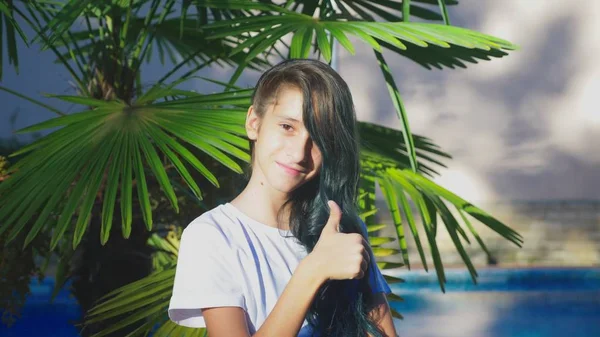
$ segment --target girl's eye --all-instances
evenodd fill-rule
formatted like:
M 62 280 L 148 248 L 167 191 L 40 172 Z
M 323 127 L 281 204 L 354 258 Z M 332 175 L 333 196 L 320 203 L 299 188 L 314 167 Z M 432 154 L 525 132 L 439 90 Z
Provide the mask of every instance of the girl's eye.
M 289 131 L 292 129 L 292 126 L 288 124 L 280 124 L 280 125 L 284 130 Z

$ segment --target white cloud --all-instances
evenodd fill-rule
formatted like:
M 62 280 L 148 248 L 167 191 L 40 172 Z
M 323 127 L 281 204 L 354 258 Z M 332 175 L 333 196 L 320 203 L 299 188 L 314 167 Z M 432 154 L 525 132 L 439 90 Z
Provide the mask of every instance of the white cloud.
M 434 181 L 443 187 L 457 194 L 461 197 L 471 202 L 477 203 L 478 201 L 492 200 L 496 198 L 493 191 L 489 187 L 485 180 L 476 172 L 472 168 L 456 165 L 452 165 L 452 168 L 440 170 L 441 176 L 435 178 Z
M 600 162 L 600 152 L 596 148 L 600 141 L 600 110 L 596 99 L 600 90 L 600 66 L 596 59 L 600 51 L 600 22 L 592 13 L 600 13 L 600 1 L 510 0 L 500 2 L 489 0 L 477 3 L 479 10 L 456 9 L 463 26 L 506 39 L 521 46 L 521 50 L 509 53 L 507 57 L 469 66 L 466 70 L 427 71 L 400 57 L 386 53 L 386 58 L 400 87 L 413 132 L 430 137 L 454 157 L 437 181 L 463 197 L 475 199 L 583 198 L 596 196 L 590 178 L 565 181 L 556 177 L 577 172 L 577 177 L 594 177 L 593 164 Z M 384 82 L 368 48 L 357 48 L 357 56 L 343 59 L 343 70 L 349 62 L 352 68 L 351 85 L 361 89 L 356 106 L 375 107 L 367 119 L 382 124 L 399 128 L 400 124 L 393 110 Z M 458 7 L 468 7 L 474 5 L 466 3 Z M 343 72 L 343 77 L 348 78 L 350 72 Z
M 553 144 L 558 148 L 568 152 L 578 157 L 583 161 L 590 161 L 594 163 L 600 163 L 600 152 L 598 148 L 600 141 L 600 108 L 598 104 L 598 94 L 600 90 L 600 66 L 589 72 L 579 72 L 572 81 L 573 83 L 564 95 L 556 97 L 546 97 L 545 104 L 550 115 L 549 126 L 552 137 Z
M 475 28 L 481 32 L 502 38 L 520 46 L 519 51 L 509 53 L 509 56 L 489 62 L 483 62 L 477 66 L 477 70 L 469 73 L 473 78 L 489 80 L 493 78 L 505 78 L 519 72 L 531 62 L 535 62 L 537 58 L 536 52 L 541 47 L 549 28 L 550 23 L 561 17 L 572 15 L 575 7 L 581 7 L 577 5 L 573 5 L 574 1 L 546 0 L 506 0 L 502 1 L 486 1 L 487 7 L 484 12 L 480 12 L 482 25 Z

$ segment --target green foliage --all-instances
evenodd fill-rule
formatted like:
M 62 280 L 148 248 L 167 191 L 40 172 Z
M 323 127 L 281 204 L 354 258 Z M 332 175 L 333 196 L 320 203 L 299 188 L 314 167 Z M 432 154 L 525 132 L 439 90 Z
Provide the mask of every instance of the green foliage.
M 183 144 L 196 147 L 235 172 L 241 173 L 242 169 L 231 157 L 248 161 L 248 142 L 239 137 L 244 134 L 243 122 L 246 110 L 234 107 L 226 108 L 213 108 L 220 105 L 233 105 L 248 102 L 249 90 L 202 96 L 192 92 L 178 91 L 177 95 L 186 94 L 186 98 L 179 99 L 174 103 L 151 103 L 156 99 L 172 93 L 171 89 L 154 87 L 139 99 L 140 105 L 129 106 L 117 101 L 104 101 L 76 96 L 59 96 L 62 100 L 92 106 L 92 110 L 52 119 L 20 131 L 28 132 L 58 127 L 62 128 L 14 153 L 14 155 L 32 152 L 20 163 L 21 168 L 13 174 L 12 178 L 0 186 L 0 195 L 7 194 L 11 196 L 0 210 L 0 218 L 8 219 L 0 229 L 0 234 L 10 230 L 9 241 L 21 232 L 25 223 L 41 208 L 41 212 L 25 242 L 25 246 L 43 229 L 47 218 L 63 198 L 67 200 L 52 236 L 51 249 L 55 248 L 68 226 L 73 215 L 78 211 L 78 218 L 72 240 L 74 248 L 79 244 L 86 230 L 94 202 L 102 187 L 104 191 L 101 240 L 104 244 L 108 239 L 113 220 L 113 212 L 119 190 L 124 238 L 131 232 L 133 180 L 135 180 L 143 218 L 148 230 L 152 229 L 152 220 L 145 168 L 153 173 L 177 213 L 178 205 L 172 184 L 164 165 L 166 159 L 199 200 L 202 198 L 200 189 L 181 159 L 185 161 L 212 183 L 218 185 L 217 179 Z M 75 142 L 78 146 L 65 149 L 65 142 Z M 47 180 L 47 185 L 38 183 Z
M 155 269 L 154 273 L 143 279 L 130 284 L 106 295 L 100 300 L 103 302 L 88 312 L 87 324 L 109 319 L 128 312 L 130 316 L 104 331 L 94 336 L 101 337 L 138 322 L 142 322 L 139 328 L 132 332 L 129 336 L 145 336 L 150 332 L 156 330 L 153 335 L 157 337 L 168 336 L 204 336 L 207 329 L 195 329 L 179 326 L 168 320 L 165 314 L 168 308 L 168 302 L 171 297 L 181 233 L 180 229 L 174 228 L 163 237 L 154 234 L 149 240 L 149 244 L 157 250 L 153 256 Z
M 8 178 L 8 169 L 9 163 L 5 156 L 0 156 L 0 181 L 4 180 L 4 179 Z
M 0 2 L 0 81 L 2 80 L 3 70 L 3 57 L 5 53 L 4 46 L 6 43 L 6 53 L 8 56 L 8 60 L 9 64 L 14 66 L 15 69 L 18 73 L 18 59 L 17 36 L 27 45 L 28 40 L 21 28 L 16 24 L 15 15 L 15 8 L 12 0 L 4 0 Z
M 31 280 L 37 278 L 40 282 L 44 277 L 44 271 L 49 258 L 48 248 L 48 238 L 43 235 L 38 236 L 34 242 L 25 250 L 21 249 L 23 238 L 23 234 L 8 244 L 6 235 L 0 235 L 0 312 L 2 312 L 1 323 L 10 327 L 20 316 L 20 312 L 30 291 Z M 0 184 L 9 177 L 9 161 L 4 157 L 0 155 Z M 35 263 L 37 257 L 47 257 L 44 264 Z
M 335 42 L 354 55 L 357 48 L 350 38 L 373 50 L 401 125 L 400 131 L 363 122 L 359 123 L 361 142 L 361 215 L 367 224 L 374 253 L 378 257 L 395 261 L 377 261 L 381 269 L 411 267 L 406 232 L 411 232 L 422 264 L 428 269 L 425 252 L 428 245 L 442 291 L 445 283 L 444 269 L 436 240 L 438 229 L 444 225 L 475 282 L 477 273 L 464 248 L 473 236 L 485 252 L 489 252 L 472 223 L 474 219 L 520 247 L 522 236 L 484 211 L 431 180 L 450 156 L 426 137 L 411 134 L 408 109 L 404 104 L 393 74 L 383 55 L 384 51 L 404 56 L 428 69 L 463 67 L 467 64 L 504 56 L 518 47 L 500 38 L 450 25 L 447 7 L 458 3 L 450 0 L 338 0 L 334 1 L 294 0 L 282 2 L 239 0 L 199 0 L 27 1 L 14 5 L 12 0 L 0 0 L 0 78 L 4 45 L 11 65 L 18 67 L 16 36 L 29 43 L 15 19 L 15 15 L 36 34 L 31 40 L 52 53 L 73 79 L 75 94 L 50 97 L 82 106 L 80 111 L 67 115 L 48 104 L 0 85 L 2 91 L 27 100 L 59 116 L 19 131 L 23 132 L 56 129 L 10 155 L 21 159 L 0 174 L 4 181 L 0 185 L 0 238 L 4 246 L 33 251 L 40 239 L 62 256 L 57 282 L 60 287 L 67 280 L 73 251 L 95 239 L 105 246 L 114 234 L 113 222 L 120 222 L 122 238 L 134 237 L 137 231 L 153 231 L 150 240 L 154 274 L 108 293 L 88 315 L 87 325 L 118 317 L 116 323 L 98 335 L 119 334 L 122 328 L 135 327 L 128 336 L 143 335 L 160 325 L 154 336 L 203 336 L 204 329 L 185 329 L 167 320 L 165 313 L 172 286 L 177 247 L 178 228 L 185 221 L 176 214 L 187 205 L 213 207 L 223 198 L 234 195 L 233 181 L 250 157 L 243 124 L 252 91 L 234 86 L 245 70 L 264 70 L 273 58 L 300 58 L 314 53 L 327 62 L 332 59 Z M 209 80 L 224 86 L 224 92 L 205 94 L 178 88 L 201 68 L 227 65 L 236 69 L 228 81 Z M 157 58 L 166 70 L 163 76 L 151 86 L 142 85 L 143 64 Z M 384 225 L 376 216 L 375 187 L 381 188 L 393 223 Z M 396 237 L 382 237 L 379 230 L 391 225 Z M 170 228 L 166 237 L 155 233 Z M 387 276 L 388 283 L 402 282 Z M 402 300 L 396 294 L 388 300 Z M 99 233 L 89 238 L 92 229 Z M 420 237 L 419 226 L 426 237 Z

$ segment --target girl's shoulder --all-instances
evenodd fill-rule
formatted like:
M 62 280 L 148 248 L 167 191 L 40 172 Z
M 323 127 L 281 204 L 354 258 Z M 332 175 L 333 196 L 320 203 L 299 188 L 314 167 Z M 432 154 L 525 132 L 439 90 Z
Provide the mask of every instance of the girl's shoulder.
M 233 238 L 236 234 L 236 230 L 235 221 L 228 212 L 224 204 L 222 204 L 202 214 L 194 219 L 185 228 L 183 234 L 184 236 L 205 237 L 212 237 L 210 238 L 220 237 L 231 243 L 232 236 Z
M 250 218 L 230 203 L 224 203 L 202 214 L 192 221 L 184 230 L 182 237 L 195 237 L 194 241 L 204 242 L 208 245 L 222 244 L 224 243 L 231 248 L 250 249 L 255 246 L 262 245 L 264 240 L 270 242 L 282 240 L 288 245 L 295 247 L 295 242 L 291 231 L 268 226 Z M 205 242 L 211 240 L 213 242 Z

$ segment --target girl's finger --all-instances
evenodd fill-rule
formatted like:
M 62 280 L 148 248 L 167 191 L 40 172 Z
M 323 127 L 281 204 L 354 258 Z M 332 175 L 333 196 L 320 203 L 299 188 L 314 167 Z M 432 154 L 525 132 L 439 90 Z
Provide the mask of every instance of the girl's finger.
M 370 246 L 368 242 L 363 237 L 363 245 L 365 248 L 363 252 L 363 256 L 367 261 L 369 263 L 371 258 L 369 253 L 370 249 Z
M 365 273 L 368 268 L 369 263 L 364 259 L 363 260 L 361 264 L 361 271 Z

